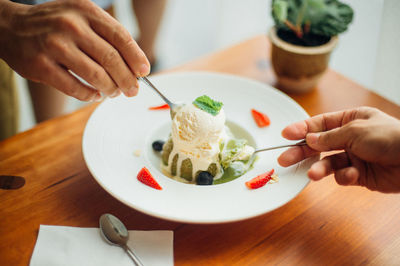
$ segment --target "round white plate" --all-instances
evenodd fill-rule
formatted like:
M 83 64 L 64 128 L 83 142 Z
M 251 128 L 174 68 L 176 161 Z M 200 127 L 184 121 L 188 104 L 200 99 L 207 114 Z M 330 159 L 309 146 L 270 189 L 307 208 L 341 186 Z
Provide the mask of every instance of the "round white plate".
M 114 197 L 129 206 L 150 215 L 169 220 L 188 223 L 218 223 L 242 220 L 260 215 L 282 206 L 296 196 L 309 182 L 306 173 L 311 161 L 307 160 L 297 165 L 287 168 L 280 167 L 276 160 L 282 150 L 271 151 L 260 153 L 253 169 L 235 180 L 227 183 L 209 186 L 200 186 L 181 183 L 167 177 L 161 172 L 159 155 L 153 151 L 151 145 L 154 140 L 161 139 L 166 140 L 170 132 L 170 119 L 169 110 L 149 110 L 148 107 L 163 104 L 161 98 L 151 89 L 142 83 L 139 95 L 133 98 L 119 97 L 107 100 L 100 104 L 91 116 L 86 126 L 83 137 L 83 150 L 84 158 L 90 171 L 99 184 Z M 250 143 L 259 148 L 288 143 L 281 135 L 281 131 L 286 125 L 309 117 L 307 113 L 293 100 L 279 91 L 265 84 L 239 77 L 205 72 L 187 72 L 154 76 L 149 78 L 167 97 L 174 101 L 189 102 L 204 94 L 224 103 L 224 108 L 227 120 L 236 136 L 249 138 Z M 244 185 L 246 181 L 273 168 L 279 177 L 279 183 L 268 184 L 259 189 L 251 190 Z M 163 189 L 157 190 L 143 184 L 136 179 L 137 174 L 145 165 Z M 258 128 L 251 115 L 251 107 L 270 116 L 271 126 L 264 128 Z

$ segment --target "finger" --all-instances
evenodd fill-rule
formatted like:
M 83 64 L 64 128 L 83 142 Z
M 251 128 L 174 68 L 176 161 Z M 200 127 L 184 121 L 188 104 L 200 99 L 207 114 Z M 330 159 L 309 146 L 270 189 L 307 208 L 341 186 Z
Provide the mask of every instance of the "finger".
M 350 164 L 349 158 L 345 152 L 341 152 L 343 153 L 340 153 L 324 157 L 324 158 L 317 162 L 312 165 L 309 170 L 308 173 L 309 178 L 313 180 L 319 180 L 331 174 L 336 171 L 349 166 Z
M 321 152 L 324 151 L 329 151 L 347 149 L 351 150 L 352 144 L 360 135 L 362 128 L 358 126 L 360 121 L 361 120 L 357 120 L 350 123 L 342 127 L 333 129 L 325 132 L 314 133 L 310 133 L 306 135 L 306 139 L 307 145 L 313 149 Z
M 39 60 L 39 64 L 41 72 L 46 76 L 39 76 L 39 81 L 45 84 L 53 87 L 70 96 L 82 101 L 97 101 L 101 100 L 101 96 L 98 91 L 82 83 L 77 79 L 70 74 L 66 69 L 61 66 L 50 60 L 46 57 L 42 56 Z M 51 72 L 51 75 L 47 74 Z
M 304 139 L 306 135 L 308 132 L 308 127 L 305 121 L 300 121 L 290 125 L 283 129 L 282 134 L 283 137 L 290 140 L 295 140 Z
M 137 76 L 147 76 L 150 72 L 150 65 L 148 60 L 144 53 L 140 48 L 126 29 L 116 20 L 103 10 L 96 10 L 90 17 L 90 24 L 93 29 L 116 49 L 120 54 L 129 67 L 132 72 Z
M 358 179 L 360 174 L 357 168 L 353 166 L 349 166 L 351 167 L 348 167 L 335 171 L 335 178 L 336 182 L 340 185 L 346 185 L 344 186 L 351 185 L 358 185 Z
M 320 132 L 331 130 L 342 126 L 356 119 L 365 119 L 369 117 L 373 111 L 373 108 L 363 107 L 352 109 L 343 111 L 333 112 L 318 115 L 305 120 L 294 123 L 290 125 L 283 129 L 282 136 L 288 139 L 292 140 L 296 140 L 301 139 L 306 137 L 307 133 Z
M 77 40 L 79 48 L 82 50 L 92 58 L 100 65 L 102 66 L 111 77 L 116 84 L 122 91 L 125 95 L 129 97 L 137 95 L 138 91 L 138 83 L 136 78 L 127 65 L 117 50 L 92 31 L 88 31 L 87 38 L 84 42 L 83 39 Z
M 281 166 L 286 167 L 287 167 L 294 164 L 299 162 L 305 159 L 316 155 L 320 153 L 312 149 L 307 146 L 296 146 L 298 147 L 294 147 L 290 148 L 282 153 L 278 158 L 278 162 Z
M 90 84 L 95 88 L 99 90 L 109 97 L 114 97 L 119 95 L 119 91 L 115 83 L 102 67 L 86 55 L 74 45 L 68 45 L 68 47 L 59 50 L 63 52 L 53 53 L 53 55 L 58 62 L 70 70 Z

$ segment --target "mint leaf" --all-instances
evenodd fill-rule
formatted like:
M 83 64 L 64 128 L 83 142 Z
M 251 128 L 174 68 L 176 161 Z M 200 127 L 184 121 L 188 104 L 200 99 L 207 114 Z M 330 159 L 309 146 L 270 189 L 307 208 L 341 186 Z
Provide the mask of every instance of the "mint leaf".
M 197 98 L 193 101 L 193 104 L 202 110 L 207 112 L 214 116 L 218 115 L 218 114 L 221 109 L 224 103 L 212 100 L 209 96 L 205 95 L 204 95 Z

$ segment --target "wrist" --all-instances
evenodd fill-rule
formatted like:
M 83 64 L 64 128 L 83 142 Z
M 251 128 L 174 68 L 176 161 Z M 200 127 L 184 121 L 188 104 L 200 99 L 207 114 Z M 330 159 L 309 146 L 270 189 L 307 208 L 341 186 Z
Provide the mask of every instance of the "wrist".
M 29 6 L 12 2 L 8 0 L 0 0 L 0 58 L 4 59 L 6 55 L 6 47 L 9 46 L 12 41 L 11 35 L 15 30 L 14 26 L 18 19 L 18 14 L 22 14 Z

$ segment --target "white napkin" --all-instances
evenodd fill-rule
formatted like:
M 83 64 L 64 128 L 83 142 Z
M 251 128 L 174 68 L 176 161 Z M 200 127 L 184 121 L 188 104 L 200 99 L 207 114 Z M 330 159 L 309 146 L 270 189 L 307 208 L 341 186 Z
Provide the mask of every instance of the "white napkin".
M 73 266 L 78 265 L 87 266 L 94 265 L 98 266 L 105 265 L 132 266 L 134 263 L 127 253 L 121 247 L 109 245 L 101 236 L 98 228 L 83 228 L 59 226 L 53 226 L 41 225 L 37 241 L 32 256 L 30 263 L 31 266 L 48 266 L 64 265 Z M 128 244 L 145 266 L 149 265 L 153 266 L 160 265 L 164 266 L 169 265 L 173 265 L 173 231 L 138 231 L 130 230 L 129 233 L 130 238 Z

